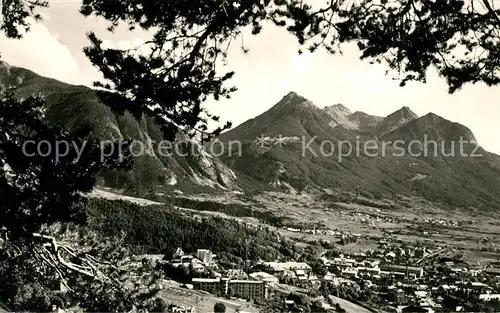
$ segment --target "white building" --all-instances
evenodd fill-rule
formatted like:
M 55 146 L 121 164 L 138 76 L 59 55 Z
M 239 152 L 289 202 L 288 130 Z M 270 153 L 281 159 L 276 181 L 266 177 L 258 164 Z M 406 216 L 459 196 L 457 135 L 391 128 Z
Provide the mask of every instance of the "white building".
M 253 279 L 258 281 L 262 281 L 272 286 L 278 284 L 279 281 L 278 278 L 270 274 L 263 272 L 254 272 L 256 273 L 252 273 L 248 276 Z
M 207 265 L 213 263 L 213 255 L 211 251 L 206 249 L 198 249 L 196 254 L 197 258 Z
M 226 278 L 213 278 L 209 279 L 203 278 L 193 278 L 192 282 L 194 289 L 206 291 L 221 297 L 230 294 L 231 296 L 249 299 L 267 298 L 267 286 L 263 281 L 247 280 L 233 280 Z
M 191 259 L 190 265 L 192 269 L 195 273 L 201 273 L 205 271 L 206 270 L 204 265 L 203 265 L 202 261 L 196 258 L 192 258 L 194 259 Z
M 272 268 L 274 272 L 296 271 L 302 271 L 307 274 L 308 273 L 313 269 L 306 263 L 302 262 L 264 262 L 264 265 Z
M 333 259 L 333 263 L 336 265 L 345 264 L 349 265 L 353 265 L 357 262 L 355 261 L 357 260 L 348 258 L 340 257 L 339 258 L 335 258 Z
M 358 272 L 356 268 L 347 268 L 342 271 L 342 276 L 346 278 L 353 278 L 358 276 Z
M 181 259 L 185 254 L 181 247 L 178 247 L 174 252 L 172 256 L 173 261 L 174 260 Z
M 493 300 L 495 299 L 500 300 L 500 294 L 480 294 L 479 296 L 479 300 L 488 301 Z

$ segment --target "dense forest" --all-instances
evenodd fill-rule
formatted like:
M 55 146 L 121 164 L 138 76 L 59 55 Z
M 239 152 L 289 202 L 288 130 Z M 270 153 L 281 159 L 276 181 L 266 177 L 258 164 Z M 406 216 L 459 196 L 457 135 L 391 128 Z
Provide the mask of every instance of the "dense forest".
M 169 197 L 167 202 L 176 206 L 201 211 L 208 211 L 224 213 L 231 216 L 240 217 L 253 217 L 258 219 L 263 222 L 276 227 L 282 227 L 285 225 L 286 217 L 278 216 L 268 211 L 258 210 L 243 204 L 233 203 L 223 203 L 207 200 L 201 201 L 183 197 Z
M 257 227 L 226 219 L 215 217 L 204 217 L 183 212 L 169 205 L 145 207 L 122 201 L 113 201 L 98 199 L 85 199 L 80 205 L 84 211 L 90 228 L 105 236 L 114 236 L 125 235 L 125 243 L 134 248 L 136 253 L 163 253 L 170 255 L 178 247 L 182 247 L 185 252 L 192 252 L 202 248 L 211 250 L 215 253 L 222 253 L 246 260 L 255 260 L 262 259 L 269 260 L 294 258 L 301 253 L 293 243 L 264 227 Z

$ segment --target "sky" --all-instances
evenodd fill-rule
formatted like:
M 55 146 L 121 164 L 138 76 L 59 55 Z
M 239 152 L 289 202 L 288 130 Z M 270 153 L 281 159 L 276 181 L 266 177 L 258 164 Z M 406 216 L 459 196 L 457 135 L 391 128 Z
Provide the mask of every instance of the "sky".
M 240 43 L 230 46 L 226 71 L 232 70 L 236 73 L 230 84 L 239 88 L 229 100 L 209 101 L 205 105 L 211 113 L 221 116 L 221 124 L 229 119 L 235 126 L 262 113 L 278 102 L 287 92 L 294 91 L 321 107 L 341 103 L 353 112 L 360 111 L 375 115 L 386 116 L 404 106 L 408 106 L 419 116 L 433 112 L 451 121 L 460 123 L 470 128 L 481 146 L 489 151 L 500 154 L 500 141 L 496 138 L 500 131 L 500 87 L 488 87 L 483 84 L 467 85 L 453 95 L 449 95 L 446 83 L 433 70 L 429 71 L 427 83 L 410 83 L 403 87 L 389 75 L 385 75 L 386 68 L 382 65 L 372 65 L 367 61 L 359 60 L 359 51 L 353 46 L 344 46 L 344 55 L 332 55 L 320 50 L 313 54 L 305 53 L 299 56 L 296 39 L 285 31 L 274 27 L 264 27 L 263 32 L 256 37 L 246 33 L 243 38 L 245 47 L 251 50 L 245 55 L 239 47 Z M 88 44 L 86 32 L 93 31 L 110 46 L 133 47 L 148 39 L 150 35 L 142 31 L 130 32 L 125 28 L 120 28 L 113 33 L 106 32 L 107 22 L 93 17 L 86 18 L 78 13 L 80 1 L 64 0 L 50 0 L 51 6 L 41 12 L 44 18 L 43 22 L 34 24 L 22 40 L 12 40 L 1 37 L 1 55 L 3 60 L 13 65 L 28 68 L 42 75 L 75 84 L 91 85 L 93 81 L 100 79 L 100 74 L 92 66 L 83 53 L 81 48 Z

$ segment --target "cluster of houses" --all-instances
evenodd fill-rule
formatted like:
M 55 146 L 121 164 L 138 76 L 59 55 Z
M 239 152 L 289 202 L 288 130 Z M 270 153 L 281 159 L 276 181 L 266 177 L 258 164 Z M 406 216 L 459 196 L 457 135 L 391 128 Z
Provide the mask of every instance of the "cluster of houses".
M 309 280 L 317 280 L 316 276 L 312 275 L 312 270 L 311 266 L 304 262 L 264 262 L 261 264 L 268 268 L 268 271 L 273 273 L 272 274 L 279 279 L 283 279 L 287 278 L 296 279 L 300 281 Z
M 205 249 L 199 249 L 193 254 L 185 254 L 182 248 L 177 248 L 175 252 L 173 253 L 172 258 L 168 263 L 175 268 L 188 268 L 195 273 L 201 274 L 217 268 L 218 267 L 215 261 L 216 255 L 209 250 Z M 163 259 L 165 255 L 161 255 L 162 260 L 158 262 L 168 262 Z
M 402 313 L 415 312 L 430 313 L 442 311 L 443 294 L 455 292 L 461 290 L 468 290 L 477 295 L 480 301 L 500 300 L 500 294 L 494 291 L 500 289 L 500 263 L 494 263 L 485 269 L 470 269 L 460 264 L 449 261 L 442 264 L 450 270 L 446 277 L 457 277 L 457 281 L 444 283 L 428 282 L 436 278 L 432 273 L 427 274 L 423 266 L 416 266 L 417 260 L 434 256 L 436 253 L 426 248 L 399 247 L 382 240 L 379 244 L 381 249 L 375 251 L 369 250 L 365 253 L 357 253 L 349 256 L 341 255 L 335 258 L 322 257 L 321 260 L 328 271 L 326 275 L 319 277 L 313 273 L 311 266 L 304 262 L 261 262 L 262 270 L 246 274 L 242 269 L 225 270 L 219 273 L 215 255 L 210 250 L 200 249 L 191 255 L 187 255 L 179 247 L 175 252 L 170 263 L 179 266 L 190 265 L 192 269 L 203 271 L 210 269 L 214 277 L 208 278 L 192 278 L 192 288 L 208 292 L 220 297 L 233 297 L 247 299 L 266 299 L 270 296 L 269 288 L 280 289 L 279 283 L 291 278 L 296 282 L 309 282 L 316 283 L 323 280 L 332 281 L 336 284 L 350 284 L 354 282 L 365 281 L 373 289 L 386 295 L 396 312 Z M 488 277 L 490 281 L 498 281 L 498 286 L 491 286 L 483 282 L 478 281 L 482 277 Z M 171 312 L 187 313 L 191 311 L 178 309 Z M 403 259 L 407 260 L 406 264 L 400 264 Z M 471 277 L 476 281 L 464 280 Z M 460 311 L 461 307 L 457 306 L 456 310 Z
M 387 288 L 389 297 L 396 308 L 396 312 L 428 312 L 426 313 L 440 312 L 444 309 L 442 305 L 444 299 L 442 295 L 451 292 L 463 291 L 468 295 L 478 294 L 478 301 L 489 301 L 495 299 L 500 299 L 500 294 L 496 294 L 492 293 L 494 288 L 482 282 L 471 282 L 457 281 L 452 284 L 443 284 L 439 286 L 435 286 L 431 287 L 425 284 L 418 285 L 398 282 L 397 284 L 392 285 Z M 456 306 L 455 311 L 459 312 L 464 309 L 460 306 Z
M 338 258 L 330 259 L 323 257 L 322 260 L 326 268 L 332 271 L 336 270 L 341 272 L 341 276 L 345 278 L 362 278 L 383 279 L 387 277 L 408 277 L 411 279 L 417 279 L 422 277 L 424 273 L 423 268 L 409 265 L 387 264 L 380 264 L 380 260 L 374 259 L 367 259 L 358 261 L 355 259 L 347 258 L 342 255 Z
M 338 231 L 334 231 L 329 229 L 314 229 L 316 228 L 310 229 L 294 228 L 290 227 L 286 227 L 285 230 L 296 233 L 302 233 L 316 235 L 323 235 L 336 236 L 340 236 L 342 233 Z
M 357 282 L 361 281 L 368 282 L 378 294 L 386 294 L 395 311 L 400 313 L 415 312 L 430 313 L 443 311 L 443 295 L 460 293 L 475 297 L 480 301 L 500 300 L 500 262 L 494 262 L 485 268 L 471 268 L 466 264 L 460 261 L 454 261 L 447 258 L 434 258 L 441 249 L 434 252 L 425 248 L 416 248 L 410 247 L 404 248 L 392 246 L 389 250 L 383 249 L 365 254 L 357 254 L 347 257 L 342 255 L 336 258 L 330 259 L 323 257 L 322 261 L 329 271 L 339 273 L 347 282 L 352 281 Z M 419 261 L 429 257 L 431 265 L 428 274 L 423 266 L 416 266 Z M 436 272 L 435 266 L 441 267 L 442 272 Z M 464 309 L 460 306 L 456 305 L 457 312 Z M 383 243 L 382 248 L 392 245 Z M 450 282 L 454 277 L 456 281 Z
M 207 278 L 192 278 L 192 287 L 195 289 L 205 291 L 221 297 L 237 297 L 247 299 L 264 299 L 268 297 L 268 287 L 278 283 L 278 278 L 270 274 L 263 272 L 257 272 L 248 274 L 241 270 L 235 269 L 223 271 L 222 274 L 218 272 L 219 268 L 215 260 L 216 256 L 210 250 L 204 249 L 199 249 L 193 254 L 186 254 L 181 248 L 177 248 L 169 262 L 172 267 L 188 267 L 195 273 L 211 273 L 213 277 Z
M 388 277 L 407 277 L 411 279 L 420 279 L 424 273 L 423 268 L 414 266 L 383 263 L 376 259 L 365 258 L 361 253 L 354 259 L 342 256 L 334 259 L 322 258 L 323 264 L 329 271 L 326 275 L 319 277 L 314 274 L 310 265 L 304 262 L 264 262 L 260 263 L 266 270 L 247 274 L 241 270 L 228 270 L 222 273 L 212 270 L 212 278 L 192 278 L 192 284 L 194 289 L 202 290 L 220 296 L 238 297 L 246 299 L 267 298 L 269 293 L 267 288 L 277 286 L 279 282 L 291 279 L 297 282 L 303 282 L 318 283 L 322 280 L 333 280 L 337 277 L 331 272 L 341 273 L 341 277 L 346 279 L 369 278 L 374 281 L 383 280 Z M 216 268 L 215 255 L 208 250 L 199 250 L 191 256 L 183 253 L 182 249 L 178 248 L 173 255 L 171 263 L 175 266 L 190 265 L 195 270 L 205 271 L 207 268 L 212 269 Z M 384 261 L 391 260 L 397 255 L 389 253 L 383 256 Z
M 438 312 L 442 310 L 443 294 L 456 292 L 464 289 L 473 291 L 481 301 L 500 300 L 500 294 L 494 291 L 500 290 L 500 263 L 481 269 L 471 269 L 451 261 L 440 264 L 448 268 L 448 274 L 439 276 L 434 272 L 428 272 L 429 268 L 419 265 L 421 260 L 434 259 L 442 249 L 434 251 L 424 247 L 401 247 L 383 239 L 379 243 L 379 249 L 331 258 L 324 256 L 320 259 L 327 271 L 326 275 L 318 277 L 310 265 L 304 262 L 261 262 L 257 272 L 247 273 L 240 269 L 222 270 L 218 267 L 215 254 L 205 249 L 198 249 L 194 254 L 185 254 L 180 247 L 174 253 L 169 263 L 174 266 L 188 266 L 196 273 L 210 273 L 209 278 L 192 278 L 191 284 L 193 289 L 205 291 L 220 297 L 232 297 L 246 299 L 265 299 L 269 297 L 271 289 L 278 290 L 290 279 L 297 283 L 313 284 L 331 280 L 335 284 L 347 284 L 363 282 L 379 294 L 384 294 L 393 308 L 397 308 L 396 312 Z M 497 281 L 498 285 L 492 286 L 486 284 L 484 276 L 490 281 Z M 450 282 L 449 277 L 457 277 L 456 281 Z M 158 258 L 157 262 L 167 262 Z
M 200 249 L 192 255 L 187 255 L 179 247 L 174 253 L 170 262 L 174 266 L 189 266 L 196 272 L 201 272 L 211 269 L 212 278 L 192 278 L 192 285 L 194 289 L 206 291 L 219 296 L 244 298 L 245 299 L 267 298 L 269 294 L 268 288 L 277 286 L 279 282 L 291 279 L 297 282 L 308 282 L 313 284 L 318 283 L 322 280 L 332 280 L 342 278 L 346 279 L 369 278 L 373 280 L 383 280 L 388 277 L 407 277 L 413 279 L 420 279 L 423 275 L 423 268 L 413 266 L 382 263 L 378 259 L 367 258 L 362 254 L 357 255 L 356 259 L 342 256 L 332 259 L 322 257 L 323 264 L 329 271 L 326 275 L 319 277 L 314 274 L 310 265 L 304 262 L 263 262 L 259 265 L 264 266 L 265 270 L 247 274 L 241 270 L 229 270 L 219 273 L 215 259 L 216 255 L 208 250 Z M 384 261 L 391 260 L 397 255 L 391 252 L 382 255 Z M 342 277 L 335 277 L 334 273 L 340 272 Z
M 267 271 L 254 272 L 247 275 L 241 272 L 227 271 L 223 277 L 207 278 L 193 278 L 192 282 L 194 289 L 203 290 L 221 296 L 230 296 L 247 299 L 266 299 L 269 295 L 269 287 L 276 287 L 281 279 L 292 278 L 300 281 L 309 280 L 319 280 L 316 276 L 312 275 L 312 268 L 307 263 L 301 262 L 264 262 L 260 265 L 266 267 Z

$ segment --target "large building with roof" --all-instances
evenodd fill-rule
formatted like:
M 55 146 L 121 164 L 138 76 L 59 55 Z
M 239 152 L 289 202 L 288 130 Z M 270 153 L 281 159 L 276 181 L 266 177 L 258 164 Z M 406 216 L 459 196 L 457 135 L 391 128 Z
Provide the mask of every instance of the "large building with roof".
M 386 272 L 394 274 L 398 274 L 402 275 L 416 278 L 420 278 L 423 277 L 423 269 L 422 267 L 418 267 L 402 265 L 386 264 L 382 264 L 384 265 L 380 265 L 380 270 Z
M 312 270 L 312 269 L 307 263 L 303 262 L 265 262 L 264 265 L 272 269 L 273 272 L 280 275 L 285 273 L 286 272 L 293 272 L 297 275 L 304 276 L 304 275 L 308 275 Z
M 279 282 L 278 278 L 273 275 L 269 274 L 265 272 L 254 272 L 256 273 L 251 273 L 249 276 L 250 278 L 258 281 L 262 281 L 268 284 L 269 285 L 275 285 L 279 283 Z
M 193 278 L 192 282 L 194 289 L 206 291 L 216 295 L 220 297 L 229 295 L 232 296 L 247 299 L 267 299 L 267 285 L 264 281 L 252 280 L 234 280 L 227 278 Z

